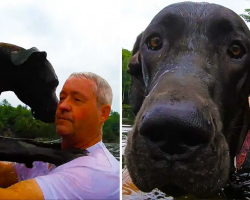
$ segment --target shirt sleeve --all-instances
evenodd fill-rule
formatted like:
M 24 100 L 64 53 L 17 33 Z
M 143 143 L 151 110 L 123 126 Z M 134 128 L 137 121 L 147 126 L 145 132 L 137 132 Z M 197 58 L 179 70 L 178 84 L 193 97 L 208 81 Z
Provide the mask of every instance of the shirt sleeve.
M 119 176 L 112 174 L 108 172 L 96 170 L 88 167 L 73 167 L 71 168 L 64 169 L 54 173 L 43 176 L 41 176 L 34 178 L 37 182 L 41 189 L 43 193 L 45 200 L 58 199 L 119 199 Z
M 27 168 L 24 164 L 16 163 L 14 163 L 12 164 L 16 172 L 18 178 L 18 182 L 28 179 L 28 177 L 32 169 Z

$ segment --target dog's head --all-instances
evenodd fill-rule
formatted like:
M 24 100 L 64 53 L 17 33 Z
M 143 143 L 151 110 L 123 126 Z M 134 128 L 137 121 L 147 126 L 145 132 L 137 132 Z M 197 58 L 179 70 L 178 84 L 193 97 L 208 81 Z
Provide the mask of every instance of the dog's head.
M 31 111 L 33 116 L 37 119 L 47 123 L 53 123 L 55 120 L 55 114 L 58 103 L 58 99 L 56 95 L 55 91 L 59 83 L 57 76 L 51 64 L 47 59 L 47 53 L 43 51 L 39 51 L 38 49 L 34 47 L 26 50 L 20 47 L 11 44 L 1 43 L 0 46 L 0 51 L 1 63 L 3 70 L 2 79 L 4 79 L 5 83 L 10 82 L 7 84 L 11 85 L 9 90 L 13 91 L 17 96 L 19 100 L 31 107 Z M 3 76 L 9 76 L 4 78 Z
M 137 116 L 132 130 L 129 134 L 125 155 L 127 167 L 134 183 L 140 190 L 148 192 L 155 188 L 158 188 L 170 195 L 177 196 L 190 192 L 198 197 L 204 197 L 215 192 L 226 184 L 232 163 L 232 159 L 242 144 L 246 132 L 241 130 L 248 111 L 248 97 L 250 90 L 250 67 L 250 32 L 243 20 L 232 11 L 216 4 L 184 2 L 171 5 L 165 8 L 157 14 L 142 34 L 137 37 L 128 71 L 132 77 L 131 92 L 131 104 L 133 111 Z

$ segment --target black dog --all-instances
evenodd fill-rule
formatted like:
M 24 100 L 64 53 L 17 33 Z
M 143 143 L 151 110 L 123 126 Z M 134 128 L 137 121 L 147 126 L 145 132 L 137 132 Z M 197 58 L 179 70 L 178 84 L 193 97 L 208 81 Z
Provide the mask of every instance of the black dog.
M 6 91 L 13 91 L 21 101 L 31 107 L 32 116 L 37 119 L 47 123 L 53 123 L 55 120 L 55 113 L 57 108 L 58 102 L 55 91 L 59 83 L 58 79 L 54 70 L 47 58 L 47 53 L 43 51 L 40 51 L 36 48 L 26 49 L 10 44 L 4 43 L 0 43 L 0 93 Z M 0 161 L 8 161 L 24 163 L 31 168 L 33 161 L 40 161 L 49 162 L 56 165 L 60 165 L 87 153 L 85 150 L 80 150 L 74 149 L 66 151 L 60 149 L 60 143 L 54 144 L 47 144 L 25 139 L 15 139 L 0 137 Z
M 55 120 L 55 114 L 58 102 L 55 91 L 59 83 L 58 79 L 53 68 L 51 64 L 47 59 L 47 53 L 43 51 L 39 51 L 38 49 L 34 47 L 30 49 L 24 49 L 20 47 L 10 44 L 0 43 L 0 64 L 1 68 L 0 81 L 0 92 L 9 91 L 13 91 L 22 102 L 31 107 L 31 111 L 33 115 L 36 119 L 40 120 L 46 123 L 53 123 Z
M 129 173 L 135 185 L 144 192 L 149 192 L 156 187 L 170 195 L 177 196 L 189 193 L 201 198 L 208 197 L 216 193 L 221 188 L 226 186 L 230 172 L 235 171 L 234 160 L 241 147 L 249 130 L 250 120 L 248 98 L 250 91 L 250 31 L 242 19 L 235 12 L 216 4 L 186 2 L 168 6 L 158 13 L 150 23 L 143 33 L 138 36 L 133 51 L 133 56 L 129 65 L 129 72 L 132 76 L 131 95 L 131 104 L 133 111 L 137 116 L 132 130 L 129 134 L 125 155 L 126 162 Z

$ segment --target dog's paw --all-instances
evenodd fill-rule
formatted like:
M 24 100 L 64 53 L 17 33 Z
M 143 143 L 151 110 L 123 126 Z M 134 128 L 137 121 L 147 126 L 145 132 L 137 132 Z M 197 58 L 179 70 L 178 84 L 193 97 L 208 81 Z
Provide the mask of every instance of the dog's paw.
M 83 156 L 87 156 L 88 155 L 88 151 L 84 149 L 80 149 L 72 148 L 68 150 L 67 151 L 68 155 L 66 156 L 69 161 L 70 161 Z
M 57 151 L 57 158 L 56 160 L 52 160 L 54 161 L 53 163 L 57 166 L 64 164 L 71 161 L 75 159 L 83 156 L 87 156 L 88 155 L 88 151 L 84 149 L 80 149 L 72 148 L 71 149 L 65 150 L 61 150 Z
M 78 155 L 79 153 L 79 156 L 84 156 L 88 155 L 89 152 L 87 150 L 83 149 L 72 148 L 70 149 L 69 150 L 70 153 Z
M 33 162 L 28 163 L 30 162 L 26 163 L 28 162 L 24 163 L 27 168 L 33 168 Z

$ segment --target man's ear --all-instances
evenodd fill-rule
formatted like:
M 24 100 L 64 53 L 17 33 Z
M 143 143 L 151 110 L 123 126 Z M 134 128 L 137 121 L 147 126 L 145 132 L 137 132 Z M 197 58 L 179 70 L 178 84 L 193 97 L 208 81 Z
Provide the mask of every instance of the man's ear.
M 101 108 L 101 110 L 100 121 L 103 123 L 108 119 L 111 111 L 111 105 L 107 104 L 108 105 L 103 105 Z

